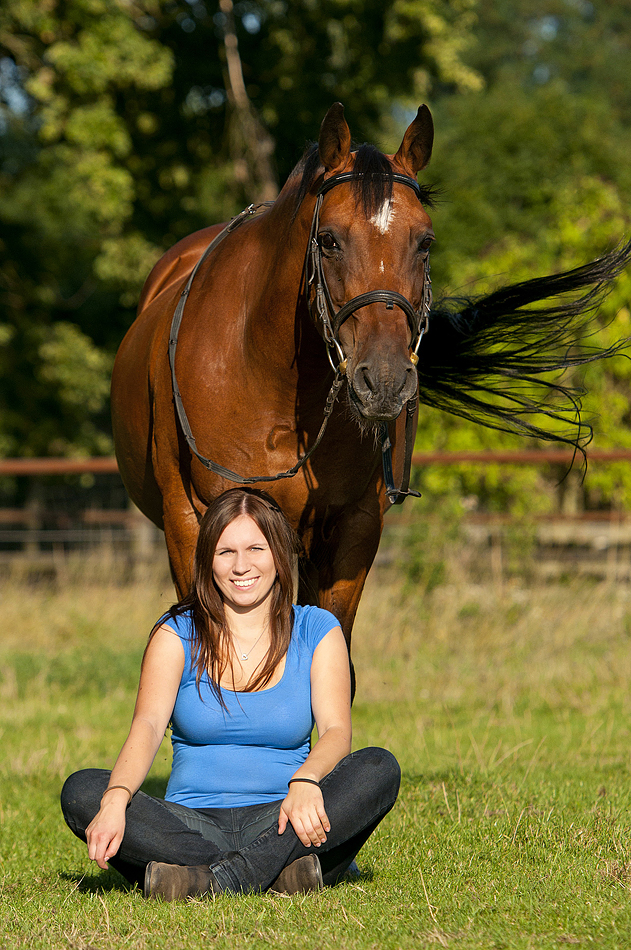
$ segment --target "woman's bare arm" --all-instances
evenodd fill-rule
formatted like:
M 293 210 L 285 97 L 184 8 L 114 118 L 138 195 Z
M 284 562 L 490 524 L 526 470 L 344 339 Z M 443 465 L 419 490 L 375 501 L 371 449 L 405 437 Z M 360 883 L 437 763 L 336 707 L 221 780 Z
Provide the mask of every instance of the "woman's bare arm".
M 143 661 L 137 698 L 130 731 L 113 768 L 107 788 L 120 785 L 126 788 L 114 788 L 104 794 L 99 811 L 86 830 L 89 857 L 103 869 L 107 868 L 107 862 L 119 849 L 125 829 L 125 814 L 129 799 L 126 787 L 134 794 L 144 781 L 159 748 L 170 720 L 184 667 L 184 651 L 179 637 L 164 624 L 156 631 L 149 644 Z
M 293 777 L 309 779 L 318 782 L 334 768 L 340 760 L 350 753 L 352 736 L 350 682 L 350 670 L 347 646 L 340 627 L 334 627 L 320 642 L 314 653 L 311 670 L 312 707 L 318 731 L 318 739 L 308 757 Z M 330 824 L 325 811 L 322 793 L 317 786 L 306 782 L 291 783 L 288 794 L 281 806 L 279 818 L 279 834 L 283 833 L 289 820 L 303 844 L 319 846 L 325 840 Z

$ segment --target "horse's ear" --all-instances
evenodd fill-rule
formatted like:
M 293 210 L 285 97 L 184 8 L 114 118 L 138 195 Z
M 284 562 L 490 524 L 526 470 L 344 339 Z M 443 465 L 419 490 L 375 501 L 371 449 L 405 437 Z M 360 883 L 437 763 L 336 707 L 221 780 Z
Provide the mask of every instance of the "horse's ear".
M 347 164 L 351 149 L 351 136 L 349 127 L 344 117 L 344 106 L 337 101 L 329 109 L 321 125 L 319 139 L 319 151 L 320 159 L 327 172 L 332 173 L 342 170 Z
M 394 158 L 412 177 L 416 177 L 417 173 L 428 164 L 431 156 L 434 136 L 434 129 L 432 117 L 430 111 L 426 105 L 421 105 L 415 118 L 406 131 L 401 145 Z

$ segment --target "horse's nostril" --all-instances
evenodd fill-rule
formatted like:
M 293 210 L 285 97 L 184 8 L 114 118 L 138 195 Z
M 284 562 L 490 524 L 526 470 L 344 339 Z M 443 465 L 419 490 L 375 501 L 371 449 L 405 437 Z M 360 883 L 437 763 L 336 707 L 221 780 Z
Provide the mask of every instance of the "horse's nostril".
M 411 378 L 414 375 L 415 371 L 412 367 L 408 367 L 405 371 L 401 379 L 401 383 L 396 393 L 397 396 L 401 394 L 405 388 L 411 384 L 414 389 L 414 383 Z
M 388 399 L 402 397 L 407 398 L 408 391 L 415 389 L 415 372 L 413 366 L 399 367 L 398 372 L 393 370 L 380 372 L 378 367 L 366 362 L 358 365 L 353 376 L 353 385 L 356 392 L 362 398 L 371 400 L 380 396 Z
M 365 386 L 367 390 L 373 393 L 376 391 L 377 387 L 371 376 L 370 368 L 366 365 L 360 367 L 360 371 L 361 379 Z

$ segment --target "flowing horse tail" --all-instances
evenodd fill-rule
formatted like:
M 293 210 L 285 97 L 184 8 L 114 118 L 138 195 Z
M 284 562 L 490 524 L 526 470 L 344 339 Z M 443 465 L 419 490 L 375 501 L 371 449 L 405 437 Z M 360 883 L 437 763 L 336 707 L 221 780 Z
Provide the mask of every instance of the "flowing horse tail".
M 625 338 L 606 348 L 589 341 L 601 329 L 594 319 L 614 280 L 631 260 L 631 239 L 593 262 L 565 272 L 511 284 L 492 293 L 476 297 L 445 297 L 432 309 L 430 330 L 424 341 L 418 368 L 420 401 L 494 429 L 569 444 L 582 453 L 592 437 L 592 427 L 581 418 L 581 388 L 549 377 L 553 374 L 614 355 L 630 342 Z

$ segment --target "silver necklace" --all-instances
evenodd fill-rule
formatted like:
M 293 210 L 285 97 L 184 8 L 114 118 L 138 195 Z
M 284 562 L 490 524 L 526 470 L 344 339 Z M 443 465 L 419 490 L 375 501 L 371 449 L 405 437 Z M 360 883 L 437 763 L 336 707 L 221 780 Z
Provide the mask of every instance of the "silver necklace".
M 263 630 L 253 645 L 250 649 L 247 654 L 245 652 L 241 652 L 241 659 L 247 661 L 250 655 L 253 651 L 267 629 L 267 627 L 263 629 Z M 233 634 L 233 641 L 236 642 L 236 639 Z

